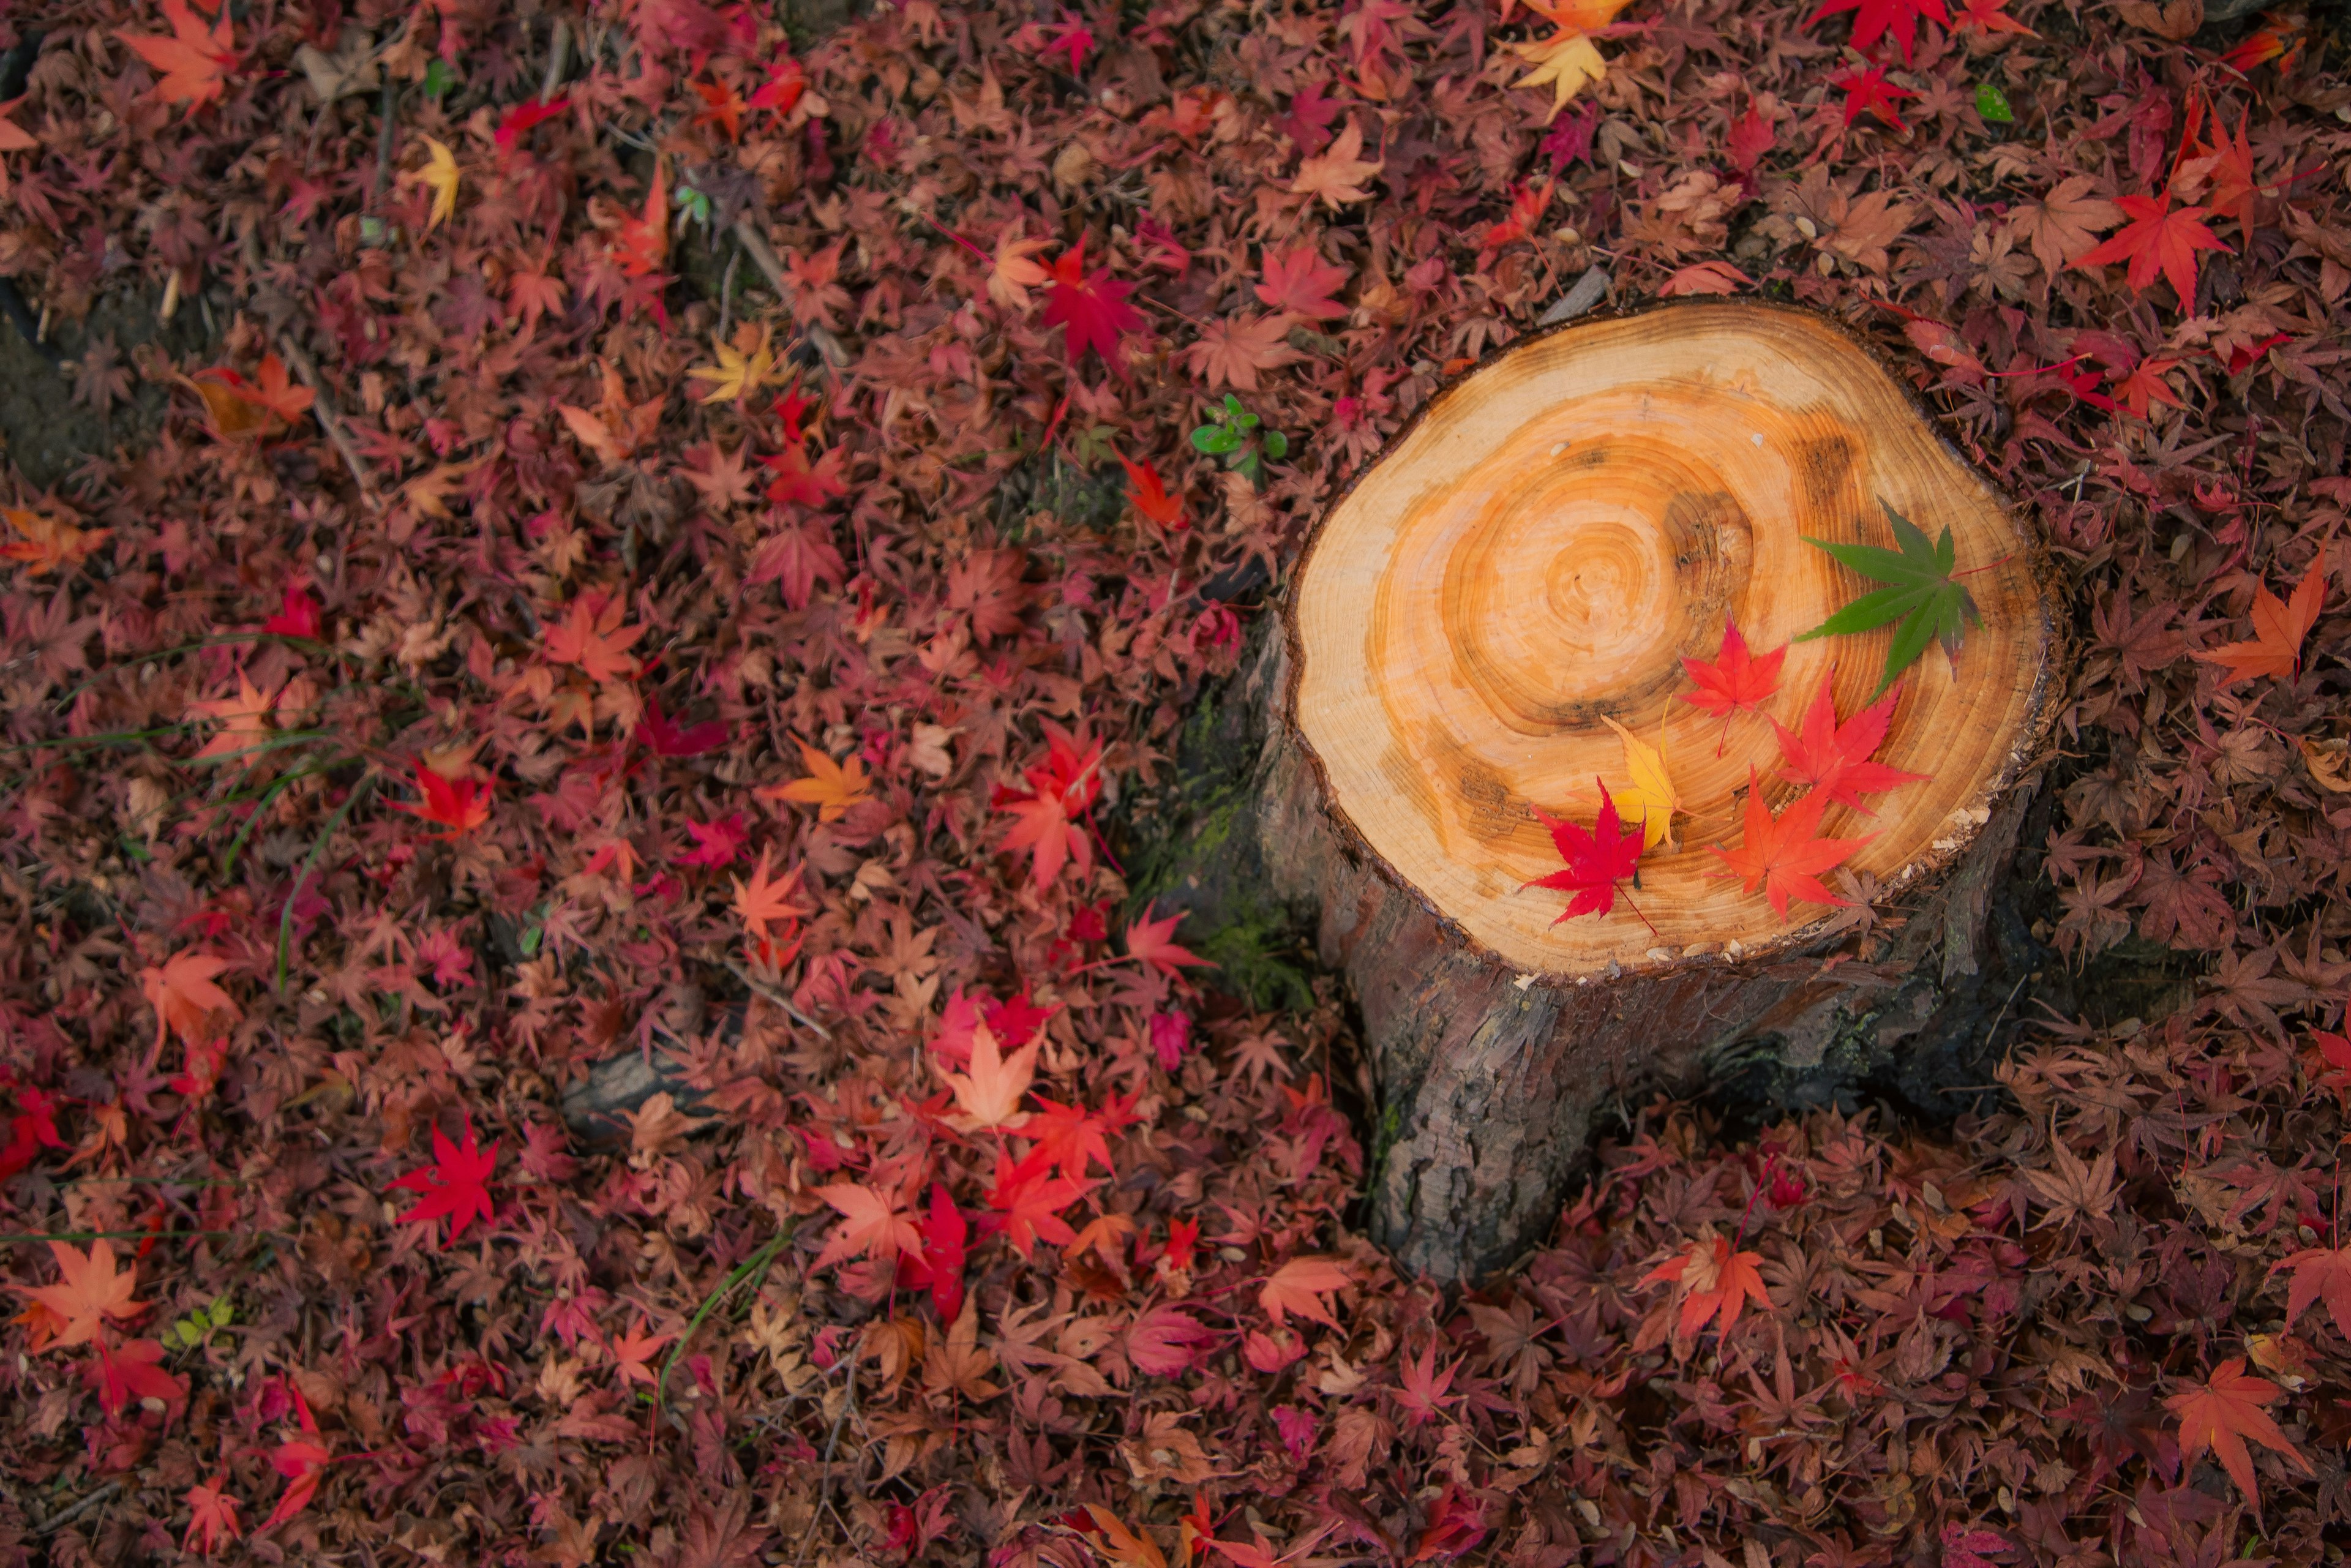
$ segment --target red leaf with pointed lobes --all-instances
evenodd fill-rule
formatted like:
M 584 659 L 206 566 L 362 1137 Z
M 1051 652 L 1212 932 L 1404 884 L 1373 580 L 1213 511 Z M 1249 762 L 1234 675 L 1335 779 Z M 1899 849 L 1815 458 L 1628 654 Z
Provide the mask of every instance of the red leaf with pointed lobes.
M 528 100 L 510 109 L 499 120 L 494 132 L 494 141 L 502 152 L 511 152 L 520 138 L 543 122 L 559 116 L 570 107 L 568 94 L 546 101 Z
M 1726 743 L 1729 720 L 1740 712 L 1760 711 L 1761 705 L 1778 691 L 1781 667 L 1787 652 L 1786 646 L 1760 656 L 1753 656 L 1735 622 L 1728 622 L 1718 659 L 1711 663 L 1684 657 L 1684 669 L 1699 686 L 1697 692 L 1681 694 L 1682 699 L 1724 719 L 1723 740 L 1717 750 L 1719 757 Z
M 2256 634 L 2253 640 L 2227 644 L 2193 655 L 2199 661 L 2227 666 L 2224 685 L 2264 675 L 2288 681 L 2298 675 L 2300 647 L 2323 610 L 2325 593 L 2325 573 L 2323 563 L 2314 563 L 2294 590 L 2289 601 L 2282 601 L 2264 586 L 2257 589 L 2252 616 Z
M 2079 269 L 2127 261 L 2126 283 L 2131 291 L 2144 291 L 2160 276 L 2171 284 L 2182 311 L 2193 311 L 2200 251 L 2230 252 L 2231 248 L 2199 220 L 2209 209 L 2200 205 L 2172 209 L 2168 189 L 2159 198 L 2125 195 L 2118 202 L 2131 223 L 2071 264 Z
M 1119 459 L 1130 480 L 1129 500 L 1145 518 L 1171 531 L 1182 529 L 1187 525 L 1182 495 L 1170 495 L 1162 477 L 1154 465 L 1147 462 L 1137 464 L 1121 455 Z
M 1094 48 L 1095 39 L 1090 28 L 1081 21 L 1070 18 L 1047 29 L 1045 41 L 1040 50 L 1040 57 L 1061 53 L 1067 57 L 1069 73 L 1074 77 L 1081 74 L 1085 57 Z
M 648 698 L 637 732 L 655 755 L 674 758 L 689 758 L 711 752 L 726 746 L 731 736 L 730 726 L 716 720 L 688 727 L 681 727 L 664 714 L 658 703 Z
M 1864 113 L 1872 113 L 1892 130 L 1906 133 L 1908 128 L 1898 114 L 1898 100 L 1917 96 L 1915 92 L 1895 86 L 1886 78 L 1882 67 L 1872 67 L 1867 72 L 1852 72 L 1833 79 L 1830 85 L 1846 94 L 1843 123 L 1849 128 Z
M 494 1216 L 494 1205 L 486 1185 L 496 1167 L 499 1144 L 494 1140 L 486 1150 L 480 1148 L 468 1113 L 464 1121 L 462 1144 L 453 1142 L 435 1125 L 432 1137 L 434 1157 L 432 1165 L 391 1181 L 386 1191 L 413 1191 L 423 1195 L 419 1202 L 400 1218 L 402 1223 L 433 1224 L 446 1217 L 451 1222 L 444 1246 L 452 1245 L 476 1217 L 487 1223 Z
M 441 837 L 455 839 L 489 821 L 489 787 L 473 779 L 448 779 L 420 762 L 415 765 L 415 779 L 422 799 L 416 802 L 402 803 L 399 809 L 445 829 Z
M 987 1196 L 989 1206 L 999 1213 L 981 1218 L 984 1230 L 1003 1232 L 1024 1260 L 1029 1260 L 1040 1239 L 1057 1247 L 1074 1242 L 1077 1232 L 1061 1218 L 1061 1211 L 1095 1186 L 1096 1182 L 1049 1177 L 1049 1161 L 1034 1153 L 1017 1162 L 999 1150 L 993 1186 Z
M 1818 791 L 1809 791 L 1774 818 L 1765 804 L 1751 764 L 1742 844 L 1734 851 L 1713 845 L 1711 851 L 1741 879 L 1746 893 L 1763 887 L 1777 916 L 1785 921 L 1792 899 L 1843 907 L 1847 902 L 1831 894 L 1816 875 L 1839 864 L 1875 835 L 1855 839 L 1822 839 L 1815 836 L 1826 801 Z
M 281 609 L 266 621 L 262 629 L 266 633 L 318 641 L 323 634 L 320 606 L 299 583 L 288 582 L 282 591 Z
M 1262 302 L 1277 309 L 1320 320 L 1343 319 L 1349 314 L 1349 308 L 1330 296 L 1333 290 L 1344 285 L 1353 275 L 1347 267 L 1323 263 L 1319 251 L 1311 245 L 1301 245 L 1278 254 L 1269 249 L 1263 257 L 1262 278 L 1254 290 Z
M 165 1348 L 156 1341 L 145 1339 L 130 1340 L 118 1348 L 111 1346 L 101 1337 L 95 1343 L 96 1359 L 86 1371 L 96 1390 L 101 1407 L 110 1416 L 118 1416 L 137 1401 L 152 1398 L 170 1407 L 185 1404 L 187 1396 L 187 1384 L 161 1366 Z
M 1566 863 L 1565 869 L 1521 885 L 1573 892 L 1574 896 L 1552 925 L 1587 914 L 1607 915 L 1613 911 L 1619 880 L 1636 876 L 1645 835 L 1640 826 L 1625 826 L 1604 784 L 1595 778 L 1601 795 L 1601 808 L 1593 829 L 1552 818 L 1536 807 L 1536 815 L 1551 831 L 1556 850 Z
M 928 1291 L 941 1323 L 953 1323 L 960 1312 L 964 1298 L 964 1279 L 967 1251 L 968 1224 L 942 1183 L 933 1182 L 929 1207 L 920 1224 L 920 1250 L 900 1253 L 897 1281 L 904 1287 Z
M 1129 957 L 1140 960 L 1171 978 L 1179 977 L 1182 967 L 1218 967 L 1210 961 L 1200 958 L 1172 940 L 1172 933 L 1188 912 L 1181 911 L 1162 920 L 1150 919 L 1156 901 L 1125 929 L 1125 942 Z
M 1084 269 L 1084 238 L 1055 261 L 1050 271 L 1051 284 L 1041 318 L 1045 326 L 1065 325 L 1068 361 L 1074 367 L 1090 346 L 1114 373 L 1123 378 L 1125 372 L 1119 355 L 1119 335 L 1143 327 L 1143 317 L 1124 302 L 1133 287 L 1112 279 L 1107 267 L 1088 275 Z
M 1855 13 L 1850 42 L 1853 49 L 1865 54 L 1879 38 L 1891 36 L 1906 66 L 1911 62 L 1917 27 L 1922 20 L 1929 19 L 1948 26 L 1950 21 L 1943 0 L 1830 0 L 1803 23 L 1809 28 L 1827 17 L 1845 12 Z
M 2275 1451 L 2304 1476 L 2314 1473 L 2308 1462 L 2262 1407 L 2283 1392 L 2276 1384 L 2246 1374 L 2243 1357 L 2232 1357 L 2220 1364 L 2205 1385 L 2189 1384 L 2183 1392 L 2168 1397 L 2164 1405 L 2180 1417 L 2179 1446 L 2183 1461 L 2189 1463 L 2209 1448 L 2259 1515 L 2260 1500 L 2256 1477 L 2246 1444 L 2248 1438 Z
M 208 1484 L 199 1483 L 192 1486 L 184 1496 L 191 1511 L 191 1521 L 183 1538 L 183 1550 L 197 1551 L 209 1557 L 222 1543 L 235 1541 L 241 1533 L 237 1515 L 238 1500 L 226 1491 L 226 1478 L 224 1470 Z
M 1785 764 L 1779 777 L 1819 790 L 1828 800 L 1865 811 L 1858 798 L 1862 793 L 1881 793 L 1904 783 L 1925 780 L 1930 776 L 1907 772 L 1870 759 L 1883 743 L 1902 691 L 1898 685 L 1839 726 L 1835 718 L 1831 678 L 1824 675 L 1819 694 L 1806 714 L 1801 734 L 1793 734 L 1772 719 Z

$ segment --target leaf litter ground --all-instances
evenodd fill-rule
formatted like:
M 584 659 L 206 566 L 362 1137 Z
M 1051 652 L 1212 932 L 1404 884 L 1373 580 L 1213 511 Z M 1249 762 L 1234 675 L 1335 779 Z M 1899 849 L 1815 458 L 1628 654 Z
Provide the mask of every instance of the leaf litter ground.
M 2192 6 L 1884 3 L 970 9 L 905 0 L 813 40 L 758 11 L 672 0 L 531 15 L 476 1 L 300 8 L 107 2 L 1 22 L 0 267 L 35 332 L 142 298 L 203 322 L 209 354 L 89 340 L 54 393 L 106 420 L 152 389 L 175 399 L 162 434 L 7 495 L 0 548 L 8 758 L 0 778 L 0 1190 L 8 1232 L 0 1543 L 18 1561 L 946 1563 L 2064 1564 L 2336 1561 L 2345 1534 L 2351 1361 L 2338 1143 L 2351 1094 L 2345 701 L 2345 90 L 2296 17 L 2193 32 Z M 2197 978 L 2164 1018 L 2034 1018 L 1984 1113 L 1936 1134 L 1824 1108 L 1736 1140 L 1687 1106 L 1635 1105 L 1544 1248 L 1485 1290 L 1445 1295 L 1397 1278 L 1345 1225 L 1367 1154 L 1332 1095 L 1353 1073 L 1340 998 L 1281 1017 L 1250 1012 L 1126 886 L 1103 821 L 1166 764 L 1187 710 L 1261 612 L 1199 591 L 1287 566 L 1303 527 L 1446 377 L 1521 333 L 1595 265 L 1614 304 L 1723 292 L 1808 302 L 1869 335 L 2048 536 L 2083 651 L 2043 790 L 2032 937 L 2048 967 L 2166 956 Z M 592 1063 L 628 1051 L 671 1073 L 611 1149 L 574 1137 L 559 1108 Z M 1867 718 L 1823 710 L 1788 753 L 1824 795 L 1871 791 Z M 1777 675 L 1729 647 L 1690 693 L 1731 722 Z M 1818 852 L 1728 845 L 1801 898 Z M 1002 498 L 1078 494 L 1072 473 L 1128 500 L 1067 517 Z M 1833 963 L 1873 957 L 1893 905 L 1852 921 Z

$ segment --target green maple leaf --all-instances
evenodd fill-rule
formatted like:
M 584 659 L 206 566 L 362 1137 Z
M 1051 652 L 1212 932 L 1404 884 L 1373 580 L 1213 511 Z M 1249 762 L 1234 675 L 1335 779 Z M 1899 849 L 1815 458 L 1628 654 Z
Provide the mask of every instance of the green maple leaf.
M 1876 695 L 1921 656 L 1930 640 L 1940 640 L 1948 658 L 1957 659 L 1968 623 L 1981 624 L 1981 616 L 1967 588 L 1953 580 L 1956 548 L 1948 527 L 1935 543 L 1880 497 L 1900 550 L 1865 545 L 1839 544 L 1806 537 L 1805 540 L 1865 578 L 1886 585 L 1846 604 L 1820 625 L 1795 637 L 1797 642 L 1830 635 L 1853 635 L 1896 623 Z

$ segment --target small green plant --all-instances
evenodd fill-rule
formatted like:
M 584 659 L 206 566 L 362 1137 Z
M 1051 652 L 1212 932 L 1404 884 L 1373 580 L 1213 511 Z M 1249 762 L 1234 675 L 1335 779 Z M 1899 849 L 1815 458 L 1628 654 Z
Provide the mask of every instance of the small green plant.
M 1977 85 L 1975 91 L 1975 101 L 1979 116 L 1989 123 L 2011 124 L 2015 119 L 2011 107 L 2001 89 L 1990 83 Z
M 1222 457 L 1227 466 L 1244 474 L 1254 485 L 1260 480 L 1262 461 L 1285 459 L 1290 446 L 1286 436 L 1277 430 L 1260 429 L 1260 417 L 1248 411 L 1236 395 L 1228 392 L 1216 422 L 1196 428 L 1190 434 L 1193 445 L 1203 454 Z
M 459 81 L 458 74 L 444 60 L 435 57 L 428 66 L 422 86 L 423 92 L 428 98 L 437 101 L 448 93 Z
M 207 1307 L 172 1322 L 162 1337 L 166 1347 L 174 1350 L 201 1348 L 235 1320 L 235 1309 L 229 1298 L 222 1296 L 214 1299 Z

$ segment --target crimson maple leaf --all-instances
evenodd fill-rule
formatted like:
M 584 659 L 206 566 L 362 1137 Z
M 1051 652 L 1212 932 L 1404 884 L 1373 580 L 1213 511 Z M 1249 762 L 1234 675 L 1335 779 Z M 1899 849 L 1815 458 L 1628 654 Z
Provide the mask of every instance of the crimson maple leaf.
M 1785 921 L 1791 899 L 1842 906 L 1848 902 L 1830 894 L 1816 874 L 1839 864 L 1875 834 L 1857 839 L 1820 839 L 1816 835 L 1825 802 L 1819 791 L 1808 791 L 1774 819 L 1765 804 L 1751 765 L 1741 844 L 1737 850 L 1711 849 L 1742 881 L 1744 891 L 1751 893 L 1763 886 L 1777 915 Z
M 983 1229 L 1002 1231 L 1025 1260 L 1032 1258 L 1035 1245 L 1040 1239 L 1059 1247 L 1074 1242 L 1077 1233 L 1061 1217 L 1061 1211 L 1093 1187 L 1095 1182 L 1048 1177 L 1050 1162 L 1034 1151 L 1016 1163 L 999 1149 L 994 1182 L 987 1195 L 988 1205 L 999 1213 L 981 1218 Z
M 496 1166 L 499 1144 L 494 1140 L 486 1150 L 480 1148 L 468 1113 L 463 1122 L 464 1143 L 453 1143 L 437 1125 L 433 1130 L 434 1163 L 392 1181 L 386 1190 L 412 1190 L 422 1195 L 418 1203 L 400 1218 L 402 1223 L 432 1224 L 445 1217 L 451 1224 L 444 1247 L 453 1244 L 473 1218 L 492 1219 L 495 1207 L 486 1185 Z
M 1883 68 L 1875 66 L 1865 72 L 1851 72 L 1832 80 L 1831 86 L 1846 93 L 1843 124 L 1849 128 L 1865 112 L 1872 113 L 1895 131 L 1907 133 L 1907 128 L 1898 114 L 1898 100 L 1917 96 L 1915 92 L 1895 86 L 1886 77 Z
M 1040 889 L 1052 883 L 1064 864 L 1075 862 L 1081 875 L 1091 870 L 1092 841 L 1075 823 L 1089 810 L 1100 793 L 1102 745 L 1097 739 L 1081 754 L 1077 738 L 1048 724 L 1049 759 L 1023 772 L 1031 792 L 1024 794 L 999 789 L 995 799 L 996 809 L 1010 812 L 1017 820 L 999 845 L 1004 851 L 1031 854 L 1033 884 Z
M 261 1529 L 264 1533 L 301 1512 L 315 1496 L 333 1455 L 317 1440 L 320 1429 L 299 1387 L 293 1390 L 302 1433 L 281 1443 L 271 1454 L 271 1464 L 289 1484 Z
M 494 131 L 494 141 L 502 152 L 510 152 L 521 138 L 538 125 L 558 116 L 569 108 L 568 94 L 545 101 L 533 99 L 513 106 L 498 121 Z
M 2145 290 L 2160 276 L 2171 284 L 2181 309 L 2192 311 L 2199 267 L 2198 252 L 2231 250 L 2200 219 L 2209 209 L 2199 204 L 2173 209 L 2168 189 L 2158 198 L 2126 195 L 2117 199 L 2130 224 L 2072 263 L 2078 269 L 2127 261 L 2126 283 L 2132 291 Z
M 1674 1338 L 1689 1342 L 1713 1320 L 1719 1338 L 1727 1338 L 1750 1301 L 1768 1311 L 1771 1304 L 1758 1270 L 1762 1257 L 1755 1252 L 1734 1251 L 1729 1239 L 1718 1236 L 1693 1240 L 1685 1252 L 1662 1263 L 1641 1281 L 1642 1286 L 1661 1282 L 1676 1282 L 1684 1293 Z
M 2164 1404 L 2180 1417 L 2179 1447 L 2183 1462 L 2189 1463 L 2210 1448 L 2259 1515 L 2260 1501 L 2257 1482 L 2245 1440 L 2249 1438 L 2279 1453 L 2305 1477 L 2314 1472 L 2297 1448 L 2262 1408 L 2283 1392 L 2275 1383 L 2246 1375 L 2242 1357 L 2226 1359 L 2203 1385 L 2190 1384 L 2183 1392 L 2168 1397 Z
M 780 453 L 759 460 L 773 474 L 766 491 L 768 500 L 817 507 L 846 493 L 841 475 L 846 452 L 841 447 L 827 448 L 811 466 L 803 444 L 789 444 Z
M 1645 840 L 1642 827 L 1624 825 L 1604 783 L 1595 779 L 1603 802 L 1593 829 L 1552 818 L 1536 807 L 1536 816 L 1550 829 L 1556 851 L 1566 863 L 1563 869 L 1521 885 L 1573 892 L 1574 896 L 1552 925 L 1586 914 L 1609 915 L 1619 892 L 1616 883 L 1626 877 L 1637 879 L 1638 863 Z M 1626 894 L 1626 902 L 1637 915 L 1640 912 Z
M 235 57 L 230 18 L 225 7 L 210 26 L 197 17 L 183 0 L 162 0 L 162 12 L 173 31 L 170 37 L 140 35 L 118 28 L 114 36 L 133 49 L 148 65 L 161 74 L 152 91 L 164 101 L 198 105 L 222 98 L 225 91 L 225 71 Z
M 711 721 L 688 727 L 681 727 L 664 714 L 658 702 L 648 698 L 637 732 L 654 754 L 663 758 L 681 758 L 702 755 L 724 747 L 731 737 L 730 726 L 721 721 Z
M 289 581 L 282 590 L 281 609 L 264 622 L 262 632 L 267 634 L 315 641 L 322 636 L 321 607 L 299 583 Z
M 1084 269 L 1084 241 L 1082 235 L 1077 244 L 1055 261 L 1050 271 L 1050 287 L 1041 317 L 1045 326 L 1065 325 L 1068 360 L 1074 368 L 1088 347 L 1092 347 L 1104 364 L 1123 379 L 1124 370 L 1119 356 L 1119 336 L 1144 325 L 1141 315 L 1123 302 L 1134 288 L 1112 278 L 1107 267 L 1088 275 Z
M 422 799 L 414 802 L 400 803 L 399 809 L 446 829 L 441 837 L 455 839 L 488 821 L 490 787 L 471 778 L 448 779 L 421 762 L 415 765 L 415 781 Z
M 1171 978 L 1180 977 L 1181 967 L 1218 967 L 1210 961 L 1202 959 L 1169 938 L 1187 912 L 1181 911 L 1162 920 L 1150 919 L 1156 901 L 1125 929 L 1125 942 L 1129 958 L 1138 959 Z
M 193 1484 L 184 1497 L 191 1511 L 191 1521 L 183 1538 L 183 1550 L 195 1550 L 209 1557 L 224 1542 L 235 1542 L 240 1534 L 236 1499 L 226 1491 L 225 1471 L 216 1474 L 212 1482 Z
M 1301 245 L 1277 254 L 1270 249 L 1264 254 L 1262 280 L 1254 288 L 1259 299 L 1276 309 L 1315 319 L 1335 319 L 1348 316 L 1349 308 L 1330 297 L 1332 290 L 1345 284 L 1353 274 L 1347 267 L 1324 263 L 1314 245 Z
M 1760 711 L 1761 704 L 1776 693 L 1787 646 L 1760 656 L 1753 656 L 1735 622 L 1727 621 L 1722 643 L 1716 662 L 1709 663 L 1685 656 L 1683 663 L 1686 671 L 1700 688 L 1697 692 L 1681 694 L 1682 699 L 1724 719 L 1724 727 L 1717 756 L 1722 756 L 1730 719 L 1740 711 Z
M 2325 574 L 2323 564 L 2314 563 L 2286 601 L 2282 601 L 2264 586 L 2258 588 L 2251 613 L 2256 634 L 2254 640 L 2226 644 L 2194 655 L 2199 661 L 2227 665 L 2226 685 L 2262 675 L 2289 680 L 2298 674 L 2300 646 L 2323 610 L 2325 592 Z
M 1040 57 L 1061 52 L 1065 54 L 1069 63 L 1069 73 L 1073 76 L 1081 75 L 1085 56 L 1094 48 L 1095 39 L 1090 28 L 1081 21 L 1071 18 L 1047 28 L 1045 40 L 1039 51 Z
M 1829 801 L 1849 805 L 1868 814 L 1858 800 L 1860 794 L 1883 792 L 1906 782 L 1923 781 L 1929 776 L 1907 772 L 1871 760 L 1885 737 L 1902 690 L 1898 685 L 1839 726 L 1835 717 L 1831 678 L 1824 675 L 1819 694 L 1806 714 L 1801 734 L 1794 734 L 1772 719 L 1785 765 L 1779 775 L 1787 780 L 1818 789 Z
M 1121 455 L 1119 459 L 1130 480 L 1129 500 L 1145 518 L 1165 528 L 1180 530 L 1187 526 L 1183 496 L 1170 495 L 1155 467 L 1147 461 L 1138 464 Z
M 96 1359 L 84 1371 L 94 1385 L 101 1406 L 110 1416 L 119 1416 L 135 1402 L 152 1398 L 170 1408 L 186 1404 L 187 1384 L 160 1365 L 165 1353 L 162 1343 L 149 1339 L 130 1340 L 119 1347 L 110 1346 L 102 1336 L 95 1342 Z
M 1042 1110 L 1030 1115 L 1020 1134 L 1035 1140 L 1032 1154 L 1050 1160 L 1064 1177 L 1082 1178 L 1087 1175 L 1090 1161 L 1098 1161 L 1105 1171 L 1116 1173 L 1105 1135 L 1111 1121 L 1077 1104 L 1064 1105 L 1040 1093 L 1035 1096 Z
M 902 1287 L 928 1290 L 941 1323 L 952 1323 L 959 1314 L 963 1301 L 968 1225 L 942 1182 L 933 1182 L 930 1207 L 921 1222 L 919 1249 L 899 1254 L 897 1279 Z
M 1923 18 L 1947 26 L 1950 23 L 1943 0 L 1830 0 L 1803 23 L 1808 28 L 1829 16 L 1849 11 L 1855 13 L 1850 43 L 1855 50 L 1865 53 L 1882 37 L 1892 37 L 1906 66 L 1911 62 L 1916 28 Z

